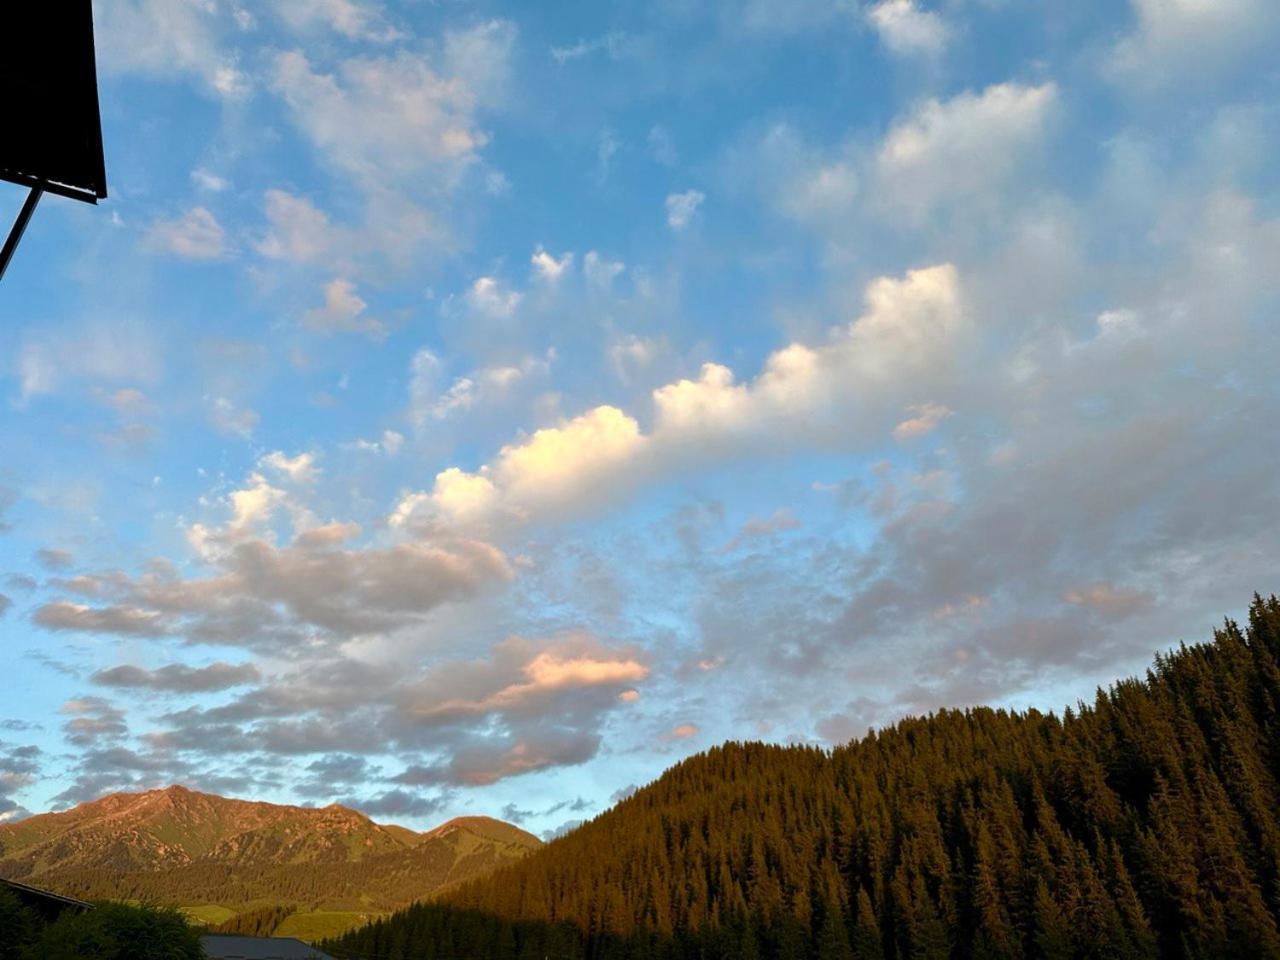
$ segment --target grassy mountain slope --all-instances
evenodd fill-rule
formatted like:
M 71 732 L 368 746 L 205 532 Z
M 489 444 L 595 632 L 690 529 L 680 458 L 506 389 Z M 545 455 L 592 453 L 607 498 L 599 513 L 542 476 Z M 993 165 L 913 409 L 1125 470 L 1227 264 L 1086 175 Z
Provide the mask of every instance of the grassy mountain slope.
M 237 913 L 284 904 L 307 911 L 348 912 L 356 920 L 410 903 L 442 887 L 475 878 L 541 845 L 538 839 L 506 823 L 481 817 L 461 818 L 425 833 L 375 823 L 356 811 L 336 805 L 315 809 L 229 799 L 175 787 L 142 793 L 112 795 L 63 813 L 45 814 L 0 827 L 0 875 L 86 898 L 140 899 L 180 905 L 198 905 L 197 916 L 223 906 Z
M 986 709 L 948 711 L 909 721 L 833 750 L 731 743 L 683 762 L 618 806 L 525 859 L 345 937 L 335 944 L 342 956 L 537 958 L 708 960 L 906 960 L 910 958 L 1031 958 L 1280 957 L 1280 601 L 1255 599 L 1246 631 L 1230 622 L 1209 642 L 1159 657 L 1145 679 L 1122 681 L 1065 716 Z

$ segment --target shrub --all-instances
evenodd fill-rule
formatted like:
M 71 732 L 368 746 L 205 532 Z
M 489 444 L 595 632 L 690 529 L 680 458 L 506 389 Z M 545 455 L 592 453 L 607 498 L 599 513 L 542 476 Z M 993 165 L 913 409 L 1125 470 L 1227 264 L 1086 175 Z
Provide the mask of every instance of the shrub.
M 45 929 L 37 942 L 26 953 L 28 960 L 204 960 L 205 956 L 198 933 L 176 909 L 103 902 L 93 909 L 80 913 L 66 913 Z

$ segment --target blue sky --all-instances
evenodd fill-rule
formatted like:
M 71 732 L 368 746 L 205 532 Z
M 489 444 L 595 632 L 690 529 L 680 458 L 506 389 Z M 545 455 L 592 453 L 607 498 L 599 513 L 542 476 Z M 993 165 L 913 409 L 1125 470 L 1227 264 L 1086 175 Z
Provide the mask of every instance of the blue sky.
M 1266 0 L 1013 3 L 1000 0 L 726 0 L 512 5 L 484 2 L 117 0 L 95 10 L 110 198 L 96 209 L 53 198 L 43 204 L 0 291 L 0 637 L 8 670 L 0 712 L 0 818 L 67 806 L 109 791 L 178 783 L 274 801 L 353 804 L 378 818 L 425 826 L 459 813 L 493 813 L 545 832 L 594 814 L 683 756 L 728 738 L 836 743 L 908 714 L 981 702 L 1058 709 L 1243 609 L 1254 590 L 1267 592 L 1280 531 L 1278 396 L 1271 355 L 1279 293 L 1280 10 Z M 0 215 L 15 214 L 23 192 L 0 193 Z

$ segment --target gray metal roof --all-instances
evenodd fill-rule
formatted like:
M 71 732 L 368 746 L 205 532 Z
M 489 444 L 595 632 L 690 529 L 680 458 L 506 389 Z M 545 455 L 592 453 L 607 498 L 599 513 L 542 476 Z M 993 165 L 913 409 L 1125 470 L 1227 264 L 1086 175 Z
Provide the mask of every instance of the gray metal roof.
M 257 937 L 234 935 L 208 934 L 201 937 L 202 946 L 210 960 L 335 960 L 331 956 L 295 938 Z
M 0 878 L 0 885 L 12 891 L 25 906 L 34 910 L 47 922 L 52 922 L 67 910 L 81 911 L 89 909 L 93 906 L 84 901 L 50 892 L 18 881 Z

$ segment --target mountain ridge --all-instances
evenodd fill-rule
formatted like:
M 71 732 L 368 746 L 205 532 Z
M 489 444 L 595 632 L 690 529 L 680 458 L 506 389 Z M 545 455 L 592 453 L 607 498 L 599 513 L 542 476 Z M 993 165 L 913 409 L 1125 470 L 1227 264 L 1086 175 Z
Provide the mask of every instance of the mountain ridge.
M 339 804 L 315 807 L 224 797 L 175 784 L 152 790 L 110 794 L 63 811 L 38 814 L 16 823 L 0 824 L 0 876 L 42 886 L 56 892 L 89 899 L 145 899 L 182 906 L 216 906 L 234 914 L 287 904 L 297 910 L 358 913 L 361 917 L 385 912 L 481 875 L 542 845 L 538 838 L 505 821 L 481 816 L 458 817 L 425 831 L 376 822 L 361 812 Z

